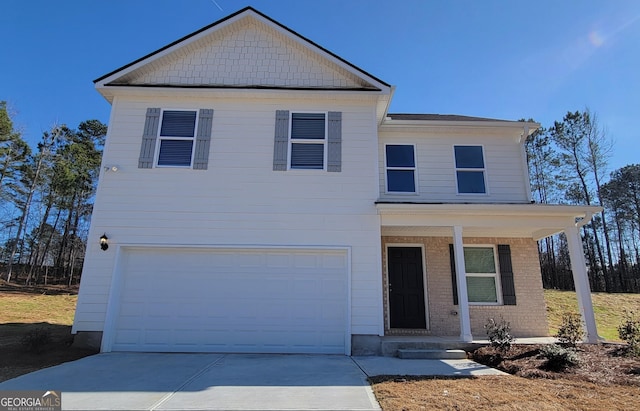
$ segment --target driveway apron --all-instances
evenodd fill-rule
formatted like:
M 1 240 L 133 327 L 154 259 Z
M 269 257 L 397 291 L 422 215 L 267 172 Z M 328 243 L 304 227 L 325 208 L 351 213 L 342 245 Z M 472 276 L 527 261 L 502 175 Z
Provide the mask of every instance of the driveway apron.
M 0 384 L 0 390 L 58 390 L 62 392 L 62 408 L 70 410 L 380 410 L 379 406 L 366 379 L 366 375 L 350 357 L 334 355 L 205 354 L 110 353 L 100 354 L 25 375 Z

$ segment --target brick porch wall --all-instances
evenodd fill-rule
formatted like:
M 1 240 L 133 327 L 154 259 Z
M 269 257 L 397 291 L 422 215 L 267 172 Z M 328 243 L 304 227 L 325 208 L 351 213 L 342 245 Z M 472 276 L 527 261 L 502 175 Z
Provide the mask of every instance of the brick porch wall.
M 483 327 L 488 318 L 500 319 L 500 315 L 511 324 L 512 334 L 517 337 L 536 337 L 548 335 L 548 325 L 536 242 L 526 238 L 464 238 L 464 244 L 510 244 L 516 294 L 517 306 L 470 306 L 470 312 L 472 333 L 475 339 L 487 338 Z M 452 242 L 452 238 L 442 237 L 422 237 L 382 236 L 383 260 L 383 295 L 385 326 L 385 334 L 392 334 L 389 329 L 388 310 L 387 245 L 394 244 L 422 245 L 425 251 L 426 271 L 427 275 L 426 282 L 430 335 L 455 336 L 460 334 L 458 307 L 453 305 L 453 300 L 449 251 L 449 246 Z

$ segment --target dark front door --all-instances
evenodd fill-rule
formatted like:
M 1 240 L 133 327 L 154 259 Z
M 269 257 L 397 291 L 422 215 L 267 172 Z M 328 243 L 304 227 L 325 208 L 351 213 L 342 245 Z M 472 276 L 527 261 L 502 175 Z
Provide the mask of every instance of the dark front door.
M 389 247 L 387 255 L 388 261 L 389 293 L 390 317 L 390 328 L 426 329 L 426 327 L 423 272 L 422 261 L 422 249 L 418 247 Z

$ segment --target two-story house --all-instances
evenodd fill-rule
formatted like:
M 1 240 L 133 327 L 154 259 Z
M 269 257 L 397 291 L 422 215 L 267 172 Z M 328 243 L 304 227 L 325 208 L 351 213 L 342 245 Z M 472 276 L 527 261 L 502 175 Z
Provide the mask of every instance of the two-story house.
M 96 89 L 112 104 L 112 108 L 73 330 L 80 342 L 100 346 L 103 351 L 165 351 L 311 353 L 379 353 L 381 341 L 394 336 L 451 336 L 465 342 L 484 335 L 483 326 L 488 317 L 505 317 L 516 336 L 543 336 L 548 334 L 536 240 L 563 231 L 567 234 L 578 292 L 591 342 L 597 338 L 578 226 L 589 221 L 597 207 L 532 205 L 523 142 L 538 124 L 451 115 L 388 114 L 393 87 L 250 7 L 244 9 L 95 80 Z

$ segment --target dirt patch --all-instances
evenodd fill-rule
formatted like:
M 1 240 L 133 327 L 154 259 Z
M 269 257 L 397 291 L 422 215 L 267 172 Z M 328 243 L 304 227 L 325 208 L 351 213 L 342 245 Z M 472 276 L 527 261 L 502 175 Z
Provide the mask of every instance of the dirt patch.
M 505 355 L 490 347 L 483 347 L 470 354 L 471 358 L 481 363 L 500 369 L 513 375 L 500 377 L 488 376 L 465 378 L 411 377 L 385 376 L 372 378 L 371 382 L 375 395 L 384 410 L 605 410 L 619 410 L 640 409 L 640 359 L 625 356 L 624 346 L 614 344 L 582 345 L 578 347 L 579 365 L 558 371 L 547 370 L 546 360 L 539 355 L 542 345 L 515 345 Z
M 73 338 L 71 334 L 71 326 L 43 323 L 30 324 L 18 323 L 0 324 L 0 382 L 44 368 L 79 359 L 97 353 L 97 351 L 77 348 L 72 346 Z M 51 341 L 44 345 L 38 353 L 27 351 L 25 344 L 21 341 L 26 334 L 34 330 L 46 330 L 50 333 Z
M 0 382 L 34 371 L 95 354 L 94 350 L 80 349 L 72 346 L 73 338 L 71 327 L 77 299 L 77 287 L 53 285 L 24 286 L 0 281 Z M 31 335 L 37 337 L 46 334 L 48 341 L 39 340 L 40 344 L 35 344 L 36 352 L 28 351 L 28 347 L 34 348 L 34 338 L 27 342 L 22 339 L 34 331 L 40 334 Z

